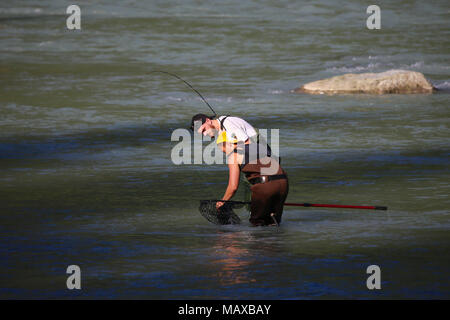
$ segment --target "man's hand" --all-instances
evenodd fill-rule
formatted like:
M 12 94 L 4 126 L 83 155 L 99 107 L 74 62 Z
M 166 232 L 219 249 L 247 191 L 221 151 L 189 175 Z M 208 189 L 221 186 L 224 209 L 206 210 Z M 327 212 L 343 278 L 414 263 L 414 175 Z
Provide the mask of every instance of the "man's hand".
M 219 210 L 220 208 L 220 207 L 224 205 L 224 202 L 216 202 L 216 209 Z

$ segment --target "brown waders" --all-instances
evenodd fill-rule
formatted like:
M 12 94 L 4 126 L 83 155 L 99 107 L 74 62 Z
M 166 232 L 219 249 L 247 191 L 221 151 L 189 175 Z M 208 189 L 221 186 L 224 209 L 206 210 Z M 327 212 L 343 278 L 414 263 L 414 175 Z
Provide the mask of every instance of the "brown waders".
M 286 173 L 275 159 L 270 157 L 265 157 L 256 161 L 242 165 L 241 170 L 252 185 L 251 188 L 251 211 L 250 222 L 255 226 L 261 226 L 274 224 L 274 218 L 277 224 L 280 224 L 283 211 L 284 203 L 288 194 L 289 186 Z M 275 165 L 279 167 L 275 175 L 261 175 L 261 168 L 273 166 Z M 261 164 L 265 162 L 270 161 L 268 164 Z

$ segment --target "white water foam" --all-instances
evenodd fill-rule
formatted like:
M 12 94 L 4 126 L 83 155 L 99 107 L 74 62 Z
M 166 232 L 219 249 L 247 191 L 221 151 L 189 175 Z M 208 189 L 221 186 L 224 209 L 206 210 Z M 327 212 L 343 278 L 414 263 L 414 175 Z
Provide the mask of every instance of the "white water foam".
M 268 90 L 268 93 L 271 94 L 283 94 L 284 92 L 283 90 L 279 90 L 273 89 L 275 90 Z
M 338 73 L 348 73 L 365 71 L 370 70 L 374 70 L 374 69 L 379 67 L 381 65 L 378 63 L 369 63 L 368 65 L 364 66 L 357 66 L 351 67 L 347 66 L 341 67 L 337 67 L 327 68 L 326 70 L 331 72 Z
M 444 82 L 440 83 L 436 83 L 432 84 L 438 89 L 441 90 L 450 91 L 450 81 L 446 81 Z

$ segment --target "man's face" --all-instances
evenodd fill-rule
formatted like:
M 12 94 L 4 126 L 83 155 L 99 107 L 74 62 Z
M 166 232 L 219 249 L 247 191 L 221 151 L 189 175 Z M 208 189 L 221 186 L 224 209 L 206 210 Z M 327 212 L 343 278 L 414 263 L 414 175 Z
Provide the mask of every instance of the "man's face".
M 197 132 L 206 136 L 214 137 L 215 136 L 215 132 L 216 130 L 212 124 L 212 122 L 210 119 L 206 119 L 205 123 L 197 130 Z

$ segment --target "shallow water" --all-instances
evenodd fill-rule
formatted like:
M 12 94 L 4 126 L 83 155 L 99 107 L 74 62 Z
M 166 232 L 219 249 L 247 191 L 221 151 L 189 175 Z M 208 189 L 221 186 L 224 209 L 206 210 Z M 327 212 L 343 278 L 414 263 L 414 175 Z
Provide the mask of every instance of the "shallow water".
M 382 12 L 382 30 L 370 31 L 365 28 L 366 4 L 348 0 L 345 5 L 323 0 L 300 3 L 293 1 L 255 1 L 201 4 L 196 1 L 173 2 L 109 1 L 78 1 L 82 12 L 82 31 L 68 31 L 65 25 L 65 7 L 52 1 L 17 1 L 0 4 L 0 298 L 18 298 L 287 299 L 345 298 L 450 298 L 449 253 L 450 246 L 449 179 L 450 146 L 449 133 L 449 2 L 420 3 L 413 1 L 380 5 Z M 248 212 L 237 210 L 244 222 L 241 226 L 217 226 L 209 224 L 198 212 L 198 200 L 221 197 L 226 188 L 227 168 L 221 165 L 174 165 L 170 160 L 172 130 L 189 125 L 192 114 L 209 111 L 200 98 L 181 83 L 165 75 L 148 73 L 155 69 L 175 72 L 193 84 L 207 99 L 219 114 L 232 114 L 246 119 L 257 128 L 280 129 L 280 154 L 291 183 L 288 201 L 389 206 L 389 211 L 326 209 L 285 207 L 281 228 L 252 228 L 247 221 Z M 376 72 L 399 68 L 422 72 L 442 92 L 430 95 L 374 95 L 314 96 L 290 93 L 293 89 L 306 82 L 349 72 Z M 66 290 L 66 266 L 78 264 L 82 271 L 82 290 Z M 375 263 L 382 271 L 382 290 L 368 290 L 366 268 Z M 243 199 L 242 187 L 234 198 Z

